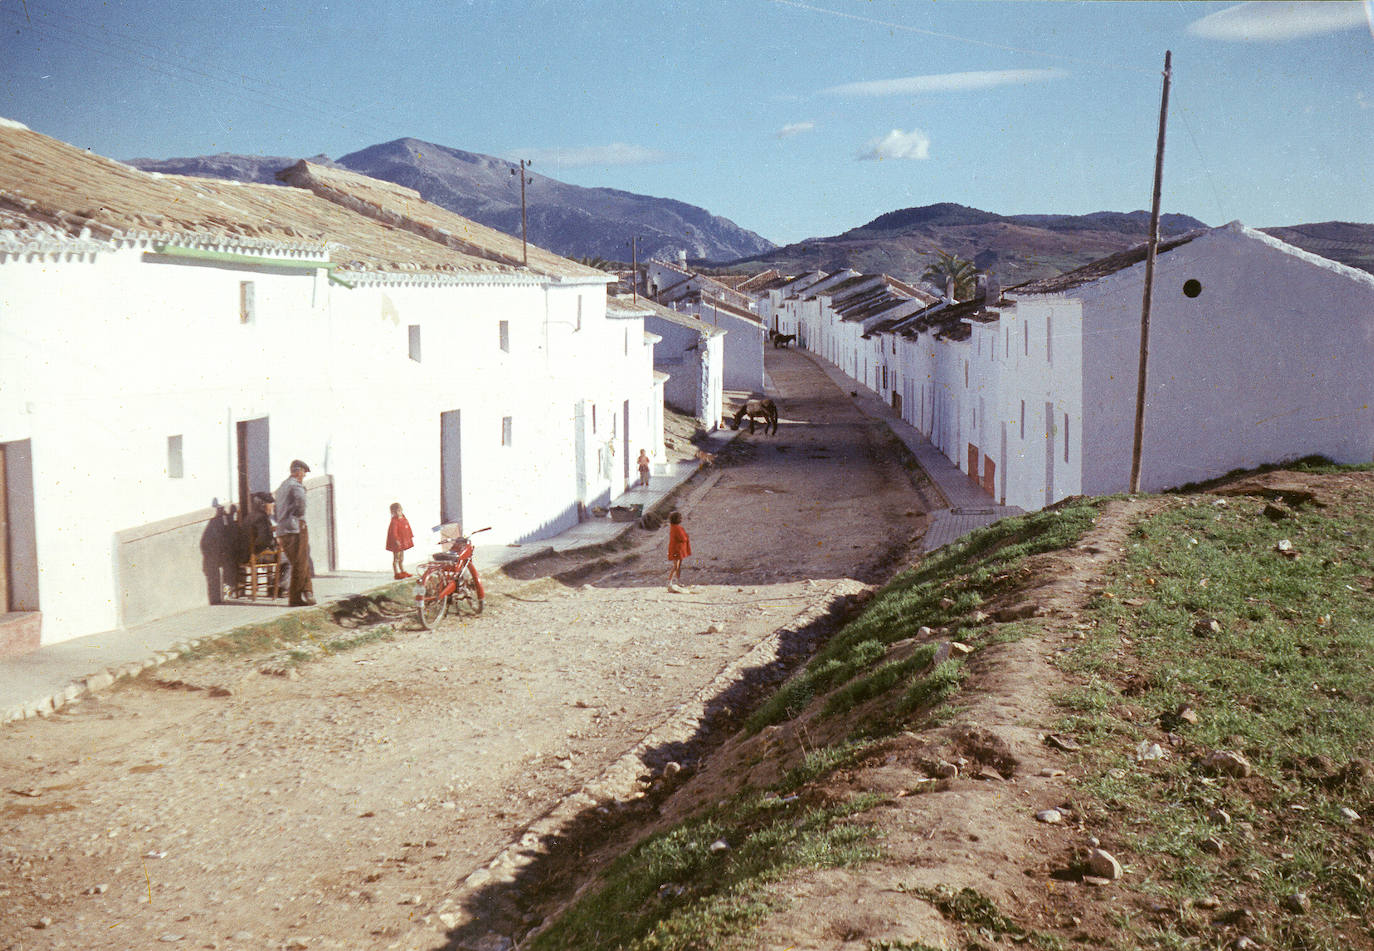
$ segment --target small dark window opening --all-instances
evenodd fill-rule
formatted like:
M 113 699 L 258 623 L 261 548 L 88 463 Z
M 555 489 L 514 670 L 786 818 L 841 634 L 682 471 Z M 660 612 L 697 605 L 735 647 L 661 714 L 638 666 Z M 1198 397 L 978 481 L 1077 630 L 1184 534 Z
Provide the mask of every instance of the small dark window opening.
M 1183 292 L 1187 298 L 1196 298 L 1202 293 L 1202 283 L 1196 279 L 1188 279 L 1183 285 Z

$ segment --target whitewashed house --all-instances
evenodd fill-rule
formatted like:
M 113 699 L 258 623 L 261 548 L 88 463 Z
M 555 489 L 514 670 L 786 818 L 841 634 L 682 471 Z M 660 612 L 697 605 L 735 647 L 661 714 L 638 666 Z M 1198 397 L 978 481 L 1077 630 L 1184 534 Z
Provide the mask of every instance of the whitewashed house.
M 661 393 L 641 315 L 606 313 L 606 274 L 531 247 L 525 264 L 518 241 L 424 202 L 410 189 L 303 162 L 283 174 L 284 187 L 146 174 L 6 122 L 0 126 L 0 424 L 0 454 L 6 527 L 0 545 L 4 605 L 18 633 L 0 645 L 10 652 L 148 620 L 219 599 L 234 570 L 235 517 L 252 491 L 276 489 L 293 457 L 307 461 L 312 550 L 318 570 L 387 568 L 384 534 L 390 502 L 401 501 L 419 533 L 442 520 L 492 526 L 491 541 L 527 541 L 575 523 L 581 506 L 618 495 L 631 482 L 630 447 L 661 442 Z
M 933 298 L 919 289 L 886 275 L 857 275 L 833 284 L 828 281 L 811 289 L 817 301 L 822 339 L 828 340 L 833 362 L 851 377 L 889 400 L 893 391 L 894 351 L 869 332 L 881 324 L 891 324 L 922 309 L 932 302 Z
M 704 295 L 742 309 L 749 310 L 753 303 L 753 297 L 749 294 L 738 291 L 728 283 L 691 270 L 686 266 L 685 253 L 681 251 L 679 261 L 675 264 L 652 258 L 645 266 L 645 289 L 648 296 L 658 303 L 672 305 L 680 301 Z
M 1148 492 L 1213 478 L 1230 471 L 1317 454 L 1341 463 L 1370 463 L 1374 453 L 1374 276 L 1304 251 L 1236 223 L 1162 243 L 1156 266 L 1150 328 L 1140 488 Z M 1138 247 L 1060 276 L 1009 288 L 1001 318 L 1002 360 L 1012 360 L 1016 372 L 1003 374 L 1002 412 L 1017 424 L 1006 454 L 1006 497 L 1010 503 L 1033 509 L 1073 493 L 1099 494 L 1126 490 L 1130 482 L 1145 253 Z M 1025 404 L 1025 438 L 1021 438 L 1020 415 Z
M 652 340 L 653 369 L 664 375 L 661 386 L 663 402 L 677 411 L 693 417 L 709 432 L 719 427 L 723 410 L 725 330 L 641 297 L 636 300 L 622 296 L 610 298 L 610 311 L 638 316 Z
M 1374 461 L 1374 277 L 1235 224 L 1165 240 L 1160 246 L 1153 290 L 1140 488 L 1153 492 L 1218 477 L 1230 471 L 1320 454 L 1342 464 Z M 1027 283 L 1001 293 L 987 287 L 974 301 L 935 305 L 880 332 L 897 336 L 903 416 L 1000 502 L 1033 510 L 1073 494 L 1104 494 L 1129 490 L 1136 401 L 1145 249 L 1142 245 L 1056 277 Z
M 824 271 L 810 271 L 792 278 L 780 277 L 760 288 L 755 307 L 765 325 L 779 333 L 796 335 L 798 344 L 807 347 L 807 328 L 801 324 L 801 291 L 828 277 Z
M 768 331 L 755 313 L 702 293 L 681 301 L 674 306 L 681 312 L 726 332 L 723 341 L 723 384 L 726 389 L 761 393 L 764 389 L 764 348 L 768 338 Z

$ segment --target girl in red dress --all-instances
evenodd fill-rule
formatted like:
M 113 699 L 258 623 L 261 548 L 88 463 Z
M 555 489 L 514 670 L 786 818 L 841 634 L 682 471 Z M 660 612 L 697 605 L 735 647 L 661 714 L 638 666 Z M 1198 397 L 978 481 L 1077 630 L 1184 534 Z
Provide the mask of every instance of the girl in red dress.
M 413 533 L 410 525 L 402 510 L 400 503 L 392 503 L 390 507 L 391 519 L 387 534 L 386 548 L 393 553 L 394 578 L 399 579 L 408 578 L 412 575 L 403 569 L 404 552 L 413 547 Z
M 670 524 L 668 558 L 672 565 L 667 585 L 668 590 L 674 592 L 685 592 L 690 589 L 680 585 L 682 561 L 692 553 L 688 534 L 681 524 L 682 515 L 674 510 L 669 517 Z

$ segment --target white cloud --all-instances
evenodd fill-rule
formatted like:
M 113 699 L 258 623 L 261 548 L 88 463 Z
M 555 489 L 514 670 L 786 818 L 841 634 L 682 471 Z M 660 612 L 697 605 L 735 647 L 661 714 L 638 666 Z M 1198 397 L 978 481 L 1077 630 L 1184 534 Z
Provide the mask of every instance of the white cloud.
M 1330 0 L 1314 2 L 1270 2 L 1248 2 L 1219 11 L 1188 24 L 1188 34 L 1206 39 L 1245 42 L 1277 42 L 1343 31 L 1363 26 L 1374 28 L 1367 3 Z
M 785 124 L 777 133 L 778 138 L 787 138 L 815 129 L 815 123 L 810 121 Z
M 926 75 L 845 84 L 826 88 L 822 92 L 835 95 L 875 97 L 897 95 L 916 95 L 940 92 L 981 90 L 1006 85 L 1022 85 L 1053 80 L 1068 75 L 1066 71 L 1056 68 L 1038 69 L 964 72 Z
M 910 159 L 921 160 L 929 158 L 930 138 L 918 128 L 906 133 L 895 129 L 884 136 L 870 141 L 863 152 L 858 155 L 859 160 L 879 161 L 889 159 Z
M 510 151 L 505 156 L 513 161 L 524 158 L 543 166 L 576 167 L 611 165 L 616 166 L 654 164 L 670 161 L 674 157 L 668 153 L 642 146 L 623 143 L 613 143 L 603 146 L 590 146 L 575 148 L 536 148 Z

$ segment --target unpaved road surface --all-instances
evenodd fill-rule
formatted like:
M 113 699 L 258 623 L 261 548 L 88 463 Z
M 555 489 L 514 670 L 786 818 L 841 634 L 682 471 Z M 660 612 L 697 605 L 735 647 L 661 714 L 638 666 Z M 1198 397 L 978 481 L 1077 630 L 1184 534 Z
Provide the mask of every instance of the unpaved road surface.
M 279 659 L 214 656 L 168 665 L 42 718 L 0 730 L 0 948 L 99 951 L 136 948 L 434 948 L 463 945 L 472 933 L 472 885 L 537 823 L 572 805 L 594 814 L 610 768 L 636 749 L 653 749 L 638 773 L 652 774 L 672 758 L 691 772 L 712 736 L 697 730 L 694 742 L 644 743 L 704 696 L 739 695 L 771 635 L 821 608 L 844 578 L 876 583 L 899 567 L 920 527 L 923 502 L 884 429 L 867 422 L 806 357 L 781 350 L 767 355 L 784 422 L 777 436 L 742 435 L 714 469 L 703 470 L 678 498 L 695 552 L 684 573 L 690 593 L 666 592 L 666 531 L 634 530 L 622 551 L 529 563 L 494 582 L 487 614 L 424 632 L 412 620 L 398 636 L 299 666 L 295 676 L 280 676 Z

